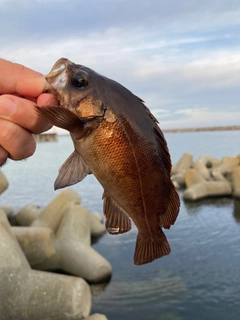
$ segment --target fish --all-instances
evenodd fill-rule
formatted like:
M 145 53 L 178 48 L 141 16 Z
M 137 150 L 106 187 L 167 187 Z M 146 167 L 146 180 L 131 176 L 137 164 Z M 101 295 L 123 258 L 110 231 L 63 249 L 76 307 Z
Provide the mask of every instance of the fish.
M 134 256 L 134 265 L 142 265 L 169 254 L 171 250 L 167 239 L 162 229 L 168 229 L 174 224 L 179 212 L 180 202 L 178 194 L 171 180 L 171 160 L 167 143 L 156 119 L 141 99 L 119 83 L 98 73 L 84 65 L 76 64 L 65 58 L 61 58 L 55 63 L 50 72 L 46 77 L 47 84 L 46 91 L 54 94 L 60 103 L 56 106 L 35 106 L 36 112 L 39 116 L 55 126 L 68 130 L 73 142 L 74 150 L 60 168 L 59 173 L 54 185 L 55 189 L 63 188 L 80 182 L 89 174 L 93 174 L 103 187 L 103 211 L 106 220 L 105 225 L 108 232 L 114 235 L 128 232 L 131 228 L 133 221 L 138 230 Z

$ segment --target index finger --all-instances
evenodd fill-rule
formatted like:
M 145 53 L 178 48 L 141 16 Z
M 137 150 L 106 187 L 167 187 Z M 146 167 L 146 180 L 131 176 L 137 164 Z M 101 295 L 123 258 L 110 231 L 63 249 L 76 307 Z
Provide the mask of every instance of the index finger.
M 40 73 L 30 69 L 22 65 L 15 63 L 2 59 L 0 59 L 0 94 L 19 94 L 25 96 L 33 97 L 37 97 L 43 92 L 46 82 L 44 76 Z

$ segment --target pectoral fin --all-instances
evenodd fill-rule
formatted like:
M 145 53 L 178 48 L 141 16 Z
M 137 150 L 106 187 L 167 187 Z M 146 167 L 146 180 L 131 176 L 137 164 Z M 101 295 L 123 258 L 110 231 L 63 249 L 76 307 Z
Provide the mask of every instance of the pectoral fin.
M 55 190 L 69 186 L 77 183 L 84 179 L 87 175 L 91 173 L 91 172 L 80 156 L 76 151 L 74 151 L 63 164 L 60 168 L 59 170 L 59 174 L 54 184 L 54 186 Z
M 124 233 L 130 230 L 131 228 L 131 222 L 126 212 L 110 197 L 104 193 L 103 197 L 104 201 L 104 206 L 103 204 L 104 210 L 104 214 L 106 218 L 106 222 L 105 224 L 107 231 L 111 234 L 119 234 Z
M 84 137 L 89 131 L 89 130 L 84 127 L 84 124 L 78 117 L 75 113 L 68 109 L 60 106 L 49 106 L 43 107 L 35 106 L 35 109 L 37 114 L 48 122 L 56 126 L 64 129 L 67 130 L 73 134 L 76 139 L 80 139 Z

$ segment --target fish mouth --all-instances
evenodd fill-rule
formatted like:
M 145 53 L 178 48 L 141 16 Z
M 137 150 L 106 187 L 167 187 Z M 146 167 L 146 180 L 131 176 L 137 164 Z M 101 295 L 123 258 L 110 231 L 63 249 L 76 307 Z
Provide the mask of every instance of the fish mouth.
M 71 63 L 68 59 L 62 58 L 56 62 L 50 71 L 46 76 L 45 79 L 46 77 L 47 82 L 51 84 L 52 81 L 60 74 L 66 69 L 68 64 Z
M 67 68 L 72 62 L 65 58 L 60 58 L 54 65 L 50 71 L 45 77 L 46 81 L 47 81 L 44 90 L 44 92 L 54 94 L 57 98 L 59 89 L 65 85 L 67 80 L 67 74 L 66 76 Z
M 67 59 L 65 58 L 61 58 L 56 62 L 50 71 L 45 77 L 46 81 L 51 85 L 59 75 L 65 71 L 66 71 L 68 65 L 72 63 Z

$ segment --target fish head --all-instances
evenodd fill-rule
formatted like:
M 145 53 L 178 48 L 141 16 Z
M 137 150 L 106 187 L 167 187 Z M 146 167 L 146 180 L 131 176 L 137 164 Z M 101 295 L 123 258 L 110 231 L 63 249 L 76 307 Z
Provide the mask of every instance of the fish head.
M 49 73 L 45 76 L 47 83 L 45 88 L 45 92 L 51 93 L 56 96 L 61 106 L 75 112 L 79 118 L 90 118 L 92 117 L 103 116 L 104 112 L 104 105 L 97 91 L 98 84 L 100 79 L 101 81 L 101 76 L 92 70 L 82 65 L 76 64 L 65 58 L 60 58 L 54 65 Z

